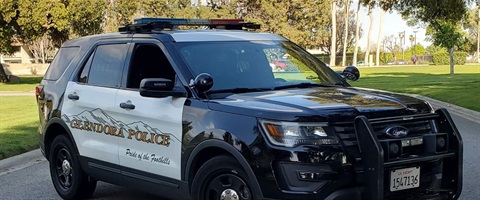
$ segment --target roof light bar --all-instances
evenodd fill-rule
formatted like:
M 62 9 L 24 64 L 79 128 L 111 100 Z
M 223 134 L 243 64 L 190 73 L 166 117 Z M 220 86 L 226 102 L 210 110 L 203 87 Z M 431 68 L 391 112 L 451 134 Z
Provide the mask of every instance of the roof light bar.
M 206 25 L 204 26 L 223 24 L 223 25 L 244 23 L 244 19 L 198 19 L 176 18 L 140 18 L 138 19 L 134 19 L 134 24 L 138 24 L 159 23 L 168 23 L 174 25 L 187 25 L 185 26 L 192 25 L 196 26 L 201 25 Z
M 236 30 L 249 29 L 259 29 L 260 25 L 252 23 L 247 23 L 242 19 L 198 19 L 176 18 L 139 18 L 134 20 L 134 24 L 130 24 L 119 28 L 119 32 L 124 32 L 137 33 L 144 32 L 161 31 L 167 29 L 176 29 L 180 26 L 208 26 L 209 28 L 218 29 Z

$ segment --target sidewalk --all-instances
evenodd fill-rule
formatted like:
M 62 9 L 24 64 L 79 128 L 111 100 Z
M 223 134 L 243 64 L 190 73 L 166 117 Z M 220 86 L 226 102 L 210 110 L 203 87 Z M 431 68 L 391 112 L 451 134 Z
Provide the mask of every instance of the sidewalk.
M 35 92 L 33 91 L 25 91 L 27 92 L 19 91 L 0 91 L 0 96 L 34 96 L 35 94 Z

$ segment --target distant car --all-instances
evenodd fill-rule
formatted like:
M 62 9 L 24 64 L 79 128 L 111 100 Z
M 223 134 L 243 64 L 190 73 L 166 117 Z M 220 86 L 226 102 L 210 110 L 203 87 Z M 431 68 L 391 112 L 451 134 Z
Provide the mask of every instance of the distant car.
M 394 61 L 389 61 L 385 64 L 389 65 L 393 65 L 394 63 Z
M 407 64 L 407 62 L 405 60 L 401 59 L 402 60 L 398 60 L 397 63 L 397 64 L 402 65 Z
M 357 64 L 359 66 L 364 66 L 365 65 L 364 61 L 358 61 Z

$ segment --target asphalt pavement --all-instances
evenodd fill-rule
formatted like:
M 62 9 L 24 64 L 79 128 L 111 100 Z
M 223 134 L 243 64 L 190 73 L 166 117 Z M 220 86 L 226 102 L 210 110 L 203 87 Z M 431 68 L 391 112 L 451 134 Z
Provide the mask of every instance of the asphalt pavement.
M 0 199 L 12 200 L 25 199 L 60 199 L 55 190 L 51 181 L 47 162 L 38 149 L 27 153 L 2 160 L 0 160 Z M 463 190 L 460 199 L 468 200 L 480 198 L 479 182 L 477 178 L 480 177 L 480 157 L 477 152 L 480 152 L 480 113 L 427 98 L 419 97 L 430 101 L 434 108 L 445 107 L 449 110 L 463 138 L 464 146 L 464 171 Z M 117 200 L 138 199 L 155 199 L 155 197 L 146 193 L 139 191 L 109 184 L 100 181 L 92 199 L 113 199 Z

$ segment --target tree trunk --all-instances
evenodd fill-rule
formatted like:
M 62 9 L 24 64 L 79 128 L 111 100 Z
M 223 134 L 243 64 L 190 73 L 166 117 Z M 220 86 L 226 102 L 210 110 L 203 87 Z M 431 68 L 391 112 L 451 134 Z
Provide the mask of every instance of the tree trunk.
M 359 36 L 360 28 L 359 17 L 361 4 L 360 0 L 358 2 L 356 16 L 356 22 L 355 39 L 355 46 L 353 58 L 353 62 L 352 64 L 356 66 L 357 64 L 357 60 L 359 44 Z
M 9 81 L 8 77 L 4 69 L 2 64 L 0 62 L 0 83 L 4 83 Z
M 377 41 L 376 58 L 376 66 L 379 66 L 380 64 L 380 43 L 381 39 L 383 36 L 383 28 L 384 18 L 385 10 L 381 9 L 380 21 L 378 37 Z M 394 47 L 395 49 L 395 46 Z
M 480 5 L 477 9 L 478 14 L 478 18 L 477 33 L 477 62 L 480 63 Z
M 342 61 L 342 66 L 346 66 L 346 53 L 347 49 L 348 35 L 348 28 L 349 22 L 348 24 L 349 18 L 349 8 L 350 0 L 346 0 L 345 5 L 344 22 L 345 23 L 344 32 L 343 50 Z
M 333 1 L 332 2 L 331 12 L 332 22 L 332 28 L 331 37 L 330 60 L 330 67 L 334 67 L 336 63 L 335 61 L 336 57 L 336 13 L 337 5 L 336 0 L 335 0 Z
M 453 47 L 449 49 L 450 63 L 450 75 L 454 75 L 454 47 Z
M 365 65 L 371 66 L 371 61 L 369 59 L 370 50 L 371 46 L 371 37 L 373 30 L 373 24 L 374 20 L 372 10 L 372 6 L 369 5 L 368 9 L 368 13 L 370 21 L 368 36 L 367 41 L 367 47 L 365 55 Z
M 45 64 L 45 53 L 44 44 L 44 40 L 42 37 L 40 45 L 41 50 L 42 64 Z

